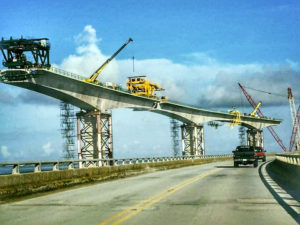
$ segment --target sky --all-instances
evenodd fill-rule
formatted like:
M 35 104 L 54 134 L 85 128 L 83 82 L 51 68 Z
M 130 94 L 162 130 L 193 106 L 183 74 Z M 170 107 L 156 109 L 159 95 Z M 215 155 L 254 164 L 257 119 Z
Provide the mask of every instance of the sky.
M 264 0 L 242 1 L 225 0 L 211 1 L 172 1 L 168 0 L 144 1 L 117 0 L 105 1 L 28 1 L 2 0 L 0 19 L 0 36 L 6 38 L 37 38 L 46 37 L 50 39 L 51 46 L 50 59 L 51 65 L 88 77 L 130 37 L 134 40 L 102 71 L 100 81 L 109 81 L 125 85 L 128 76 L 137 75 L 146 75 L 152 81 L 161 84 L 166 90 L 164 94 L 171 99 L 202 108 L 227 111 L 234 107 L 245 113 L 250 113 L 252 109 L 238 87 L 237 82 L 241 82 L 244 86 L 266 91 L 272 95 L 247 89 L 255 101 L 262 100 L 261 110 L 266 116 L 283 119 L 282 125 L 274 128 L 285 145 L 289 147 L 292 125 L 286 88 L 291 87 L 294 95 L 297 110 L 300 100 L 300 53 L 298 49 L 300 38 L 300 1 L 268 1 Z M 48 160 L 62 158 L 62 139 L 60 133 L 59 101 L 30 91 L 0 83 L 0 161 Z M 114 154 L 119 157 L 167 156 L 172 155 L 169 118 L 148 112 L 134 112 L 128 109 L 114 109 L 113 114 Z M 227 123 L 217 129 L 204 125 L 206 154 L 228 154 L 239 144 L 238 135 L 238 126 L 231 130 Z M 267 151 L 276 152 L 283 151 L 265 129 L 265 147 Z M 135 69 L 133 73 L 131 56 L 135 56 Z M 5 69 L 1 64 L 0 69 Z

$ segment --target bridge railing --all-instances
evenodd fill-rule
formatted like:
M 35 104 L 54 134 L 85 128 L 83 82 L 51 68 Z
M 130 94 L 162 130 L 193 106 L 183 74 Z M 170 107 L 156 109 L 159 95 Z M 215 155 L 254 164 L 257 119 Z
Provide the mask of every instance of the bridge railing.
M 49 70 L 51 71 L 59 74 L 65 76 L 73 78 L 78 80 L 82 80 L 86 78 L 80 75 L 69 72 L 55 67 L 50 66 L 52 67 L 50 67 L 45 70 Z
M 283 162 L 294 165 L 300 166 L 300 155 L 298 154 L 276 154 L 276 159 Z
M 191 160 L 198 159 L 216 158 L 229 157 L 233 156 L 230 154 L 223 155 L 215 155 L 197 156 L 159 157 L 132 158 L 118 159 L 84 159 L 80 160 L 74 159 L 66 160 L 44 161 L 39 161 L 17 162 L 4 162 L 0 163 L 0 175 L 15 174 L 34 172 L 38 172 L 53 171 L 73 169 L 86 168 L 92 167 L 113 166 L 117 166 L 135 164 L 151 163 L 171 161 Z

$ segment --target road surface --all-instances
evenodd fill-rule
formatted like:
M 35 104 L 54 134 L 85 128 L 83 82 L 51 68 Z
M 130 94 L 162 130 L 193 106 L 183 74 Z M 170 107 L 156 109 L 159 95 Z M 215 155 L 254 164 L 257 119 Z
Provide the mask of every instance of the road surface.
M 248 167 L 232 168 L 232 161 L 227 161 L 156 172 L 138 176 L 87 186 L 34 198 L 0 205 L 0 225 L 18 225 L 37 224 L 46 225 L 50 224 L 85 225 L 124 224 L 137 225 L 149 225 L 170 224 L 174 225 L 189 224 L 195 224 L 216 225 L 220 224 L 267 225 L 289 225 L 298 224 L 294 218 L 278 202 L 273 196 L 263 182 L 259 174 L 259 168 Z

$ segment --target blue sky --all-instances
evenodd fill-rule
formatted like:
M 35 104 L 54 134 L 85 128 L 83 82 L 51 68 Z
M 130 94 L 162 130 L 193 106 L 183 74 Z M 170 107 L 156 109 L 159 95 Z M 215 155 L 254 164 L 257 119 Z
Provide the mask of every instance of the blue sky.
M 300 1 L 136 1 L 118 0 L 102 1 L 11 1 L 2 0 L 1 9 L 0 37 L 49 37 L 51 44 L 51 62 L 57 66 L 87 76 L 130 37 L 134 40 L 105 70 L 101 79 L 125 84 L 126 78 L 132 72 L 130 58 L 134 55 L 136 59 L 136 73 L 146 74 L 153 80 L 162 84 L 166 89 L 166 94 L 171 98 L 200 107 L 227 110 L 234 106 L 245 112 L 252 111 L 236 84 L 239 80 L 244 85 L 285 95 L 287 87 L 291 86 L 296 97 L 296 106 L 299 105 L 300 68 L 299 63 L 300 54 L 298 49 L 300 36 Z M 1 118 L 0 145 L 0 161 L 59 158 L 61 149 L 61 140 L 59 134 L 59 102 L 51 100 L 21 89 L 0 84 L 0 114 Z M 135 112 L 124 109 L 113 110 L 115 154 L 121 157 L 129 156 L 170 155 L 169 118 L 149 113 Z M 268 115 L 284 119 L 284 123 L 276 129 L 286 145 L 288 145 L 292 126 L 287 98 L 266 95 L 248 90 L 255 99 L 263 101 L 262 110 Z M 218 130 L 205 126 L 207 153 L 229 153 L 237 143 L 237 128 L 228 133 L 229 127 L 223 127 Z M 266 131 L 266 148 L 281 151 Z M 137 128 L 155 124 L 148 134 Z M 127 118 L 136 117 L 136 124 L 132 125 Z M 137 147 L 140 151 L 131 151 Z

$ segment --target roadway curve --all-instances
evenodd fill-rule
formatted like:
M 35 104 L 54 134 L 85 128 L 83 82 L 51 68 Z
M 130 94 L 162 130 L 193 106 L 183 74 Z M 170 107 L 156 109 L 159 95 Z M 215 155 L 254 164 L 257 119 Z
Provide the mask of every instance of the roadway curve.
M 1 225 L 52 224 L 67 224 L 78 225 L 87 224 L 91 225 L 106 224 L 141 224 L 145 225 L 172 224 L 232 224 L 267 225 L 298 224 L 294 218 L 281 206 L 266 187 L 259 174 L 260 168 L 246 167 L 233 169 L 231 161 L 203 165 L 157 172 L 119 180 L 87 186 L 12 203 L 0 204 L 0 217 Z

